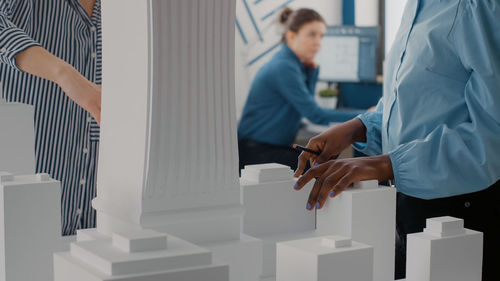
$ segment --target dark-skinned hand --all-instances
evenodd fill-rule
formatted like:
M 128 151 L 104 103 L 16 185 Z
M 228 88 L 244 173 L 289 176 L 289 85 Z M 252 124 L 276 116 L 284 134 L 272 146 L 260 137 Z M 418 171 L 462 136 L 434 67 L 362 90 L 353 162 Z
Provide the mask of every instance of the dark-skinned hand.
M 323 206 L 328 198 L 337 196 L 343 191 L 354 183 L 360 181 L 377 179 L 379 182 L 391 179 L 393 178 L 392 164 L 389 155 L 380 155 L 382 156 L 352 158 L 335 160 L 331 160 L 322 164 L 317 164 L 298 179 L 294 188 L 298 190 L 302 189 L 308 182 L 315 178 L 317 179 L 310 193 L 307 203 L 306 209 L 311 210 L 315 208 L 320 210 Z
M 308 152 L 302 152 L 298 159 L 298 166 L 294 176 L 299 177 L 305 170 L 308 160 L 312 167 L 316 163 L 321 164 L 336 158 L 345 149 L 354 142 L 365 141 L 366 137 L 366 128 L 360 119 L 354 119 L 338 125 L 329 129 L 321 134 L 310 139 L 306 147 L 313 150 L 321 152 L 319 156 Z

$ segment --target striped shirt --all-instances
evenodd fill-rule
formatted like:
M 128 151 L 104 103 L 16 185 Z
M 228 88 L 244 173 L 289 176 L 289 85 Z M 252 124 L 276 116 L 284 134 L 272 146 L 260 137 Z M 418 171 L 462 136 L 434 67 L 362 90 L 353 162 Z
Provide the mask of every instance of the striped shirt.
M 99 142 L 99 127 L 91 115 L 68 98 L 57 84 L 23 72 L 16 66 L 15 55 L 32 46 L 42 46 L 51 53 L 69 63 L 92 83 L 101 84 L 101 22 L 100 1 L 97 0 L 90 18 L 78 0 L 0 0 L 0 79 L 2 96 L 9 102 L 18 102 L 33 105 L 34 113 L 36 173 L 49 173 L 54 179 L 61 181 L 62 191 L 61 205 L 62 213 L 62 235 L 73 235 L 77 229 L 95 227 L 95 212 L 91 207 L 91 201 L 96 195 L 96 179 Z

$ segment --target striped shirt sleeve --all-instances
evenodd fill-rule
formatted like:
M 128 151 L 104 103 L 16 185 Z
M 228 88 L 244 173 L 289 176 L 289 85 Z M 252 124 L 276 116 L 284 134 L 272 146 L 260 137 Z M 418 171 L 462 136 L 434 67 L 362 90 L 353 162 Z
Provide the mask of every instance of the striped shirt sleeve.
M 32 46 L 39 46 L 41 45 L 34 40 L 22 29 L 13 24 L 10 18 L 12 13 L 12 9 L 16 1 L 0 0 L 0 62 L 8 65 L 20 71 L 21 71 L 18 67 L 16 61 L 16 56 L 23 51 Z

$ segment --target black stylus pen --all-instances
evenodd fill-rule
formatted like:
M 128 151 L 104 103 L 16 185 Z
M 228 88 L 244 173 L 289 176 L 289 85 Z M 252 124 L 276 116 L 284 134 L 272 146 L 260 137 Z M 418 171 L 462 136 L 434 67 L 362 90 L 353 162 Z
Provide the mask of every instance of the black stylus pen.
M 308 152 L 316 155 L 320 155 L 321 153 L 321 152 L 310 149 L 296 144 L 294 144 L 293 147 L 295 149 L 302 151 Z

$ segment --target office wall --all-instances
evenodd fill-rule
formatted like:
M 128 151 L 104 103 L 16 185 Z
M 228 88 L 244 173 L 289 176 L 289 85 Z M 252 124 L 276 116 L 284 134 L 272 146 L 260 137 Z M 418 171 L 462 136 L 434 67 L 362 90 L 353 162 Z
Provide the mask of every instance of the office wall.
M 276 51 L 279 47 L 282 32 L 282 28 L 278 23 L 278 17 L 284 7 L 288 6 L 294 9 L 306 7 L 314 9 L 320 12 L 325 19 L 328 25 L 338 25 L 342 24 L 342 0 L 237 0 L 236 52 L 236 106 L 238 119 L 240 117 L 248 92 L 249 87 L 257 71 Z

